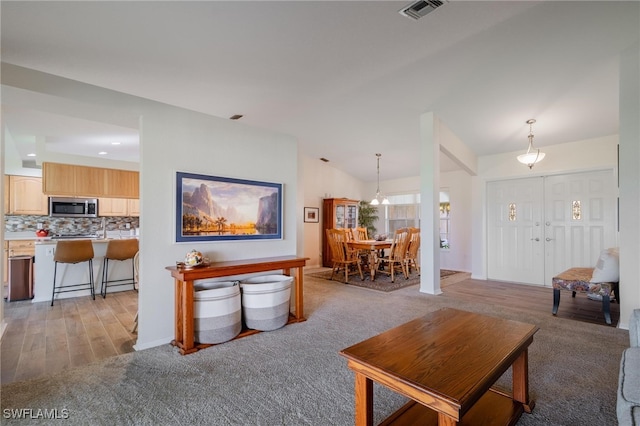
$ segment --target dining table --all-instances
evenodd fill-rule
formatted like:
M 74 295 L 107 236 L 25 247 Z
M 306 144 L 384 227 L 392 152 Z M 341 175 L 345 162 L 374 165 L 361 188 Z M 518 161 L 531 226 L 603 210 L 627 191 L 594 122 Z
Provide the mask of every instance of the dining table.
M 369 250 L 369 265 L 371 281 L 375 280 L 376 268 L 376 260 L 377 254 L 380 250 L 389 249 L 393 245 L 393 240 L 377 240 L 372 239 L 368 240 L 352 240 L 347 242 L 348 248 L 355 250 Z

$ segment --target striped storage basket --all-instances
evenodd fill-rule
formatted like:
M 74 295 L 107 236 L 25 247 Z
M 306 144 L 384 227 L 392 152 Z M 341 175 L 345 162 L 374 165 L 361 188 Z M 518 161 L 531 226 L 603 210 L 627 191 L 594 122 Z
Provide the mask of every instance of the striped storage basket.
M 195 341 L 201 343 L 220 343 L 228 341 L 234 338 L 241 332 L 242 323 L 240 287 L 237 281 L 201 282 L 194 286 L 194 321 Z
M 242 307 L 245 324 L 249 328 L 264 331 L 271 331 L 282 327 L 288 322 L 291 288 L 293 277 L 282 275 L 266 275 L 250 278 L 242 281 L 240 285 L 242 292 Z

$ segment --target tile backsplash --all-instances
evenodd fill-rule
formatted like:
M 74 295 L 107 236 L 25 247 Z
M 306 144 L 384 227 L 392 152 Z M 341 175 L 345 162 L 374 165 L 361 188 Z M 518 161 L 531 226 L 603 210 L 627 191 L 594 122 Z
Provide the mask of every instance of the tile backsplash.
M 13 232 L 36 231 L 40 223 L 44 229 L 48 229 L 52 233 L 58 234 L 73 233 L 93 233 L 102 229 L 102 220 L 105 219 L 105 225 L 108 231 L 128 230 L 125 225 L 129 222 L 131 230 L 139 227 L 139 217 L 125 217 L 119 216 L 91 218 L 72 218 L 41 216 L 19 215 L 5 215 L 5 232 Z

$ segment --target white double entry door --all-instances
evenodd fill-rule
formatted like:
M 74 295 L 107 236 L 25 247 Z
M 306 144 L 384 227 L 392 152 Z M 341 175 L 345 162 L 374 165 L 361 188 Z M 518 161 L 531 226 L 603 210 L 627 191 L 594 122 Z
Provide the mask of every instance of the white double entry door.
M 589 172 L 487 182 L 487 203 L 488 279 L 551 286 L 552 277 L 571 267 L 594 267 L 602 249 L 617 246 L 617 189 L 613 170 Z

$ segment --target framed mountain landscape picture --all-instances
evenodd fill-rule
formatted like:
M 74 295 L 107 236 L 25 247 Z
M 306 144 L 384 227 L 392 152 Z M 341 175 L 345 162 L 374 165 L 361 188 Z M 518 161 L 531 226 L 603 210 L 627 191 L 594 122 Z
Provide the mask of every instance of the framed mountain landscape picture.
M 177 171 L 176 192 L 176 242 L 282 239 L 282 184 L 196 174 Z

